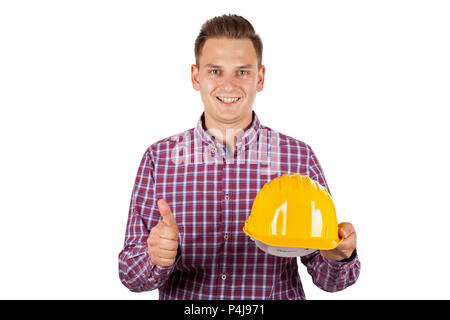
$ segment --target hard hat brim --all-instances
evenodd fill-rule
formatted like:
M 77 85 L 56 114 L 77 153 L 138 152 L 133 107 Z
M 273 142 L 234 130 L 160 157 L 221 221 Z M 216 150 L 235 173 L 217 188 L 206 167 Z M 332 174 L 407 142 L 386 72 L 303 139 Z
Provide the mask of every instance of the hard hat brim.
M 273 237 L 268 236 L 264 235 L 259 235 L 253 234 L 248 230 L 246 221 L 243 232 L 250 237 L 263 243 L 270 246 L 280 247 L 299 248 L 303 248 L 321 250 L 331 250 L 337 247 L 343 240 L 343 238 L 340 238 L 337 240 L 324 239 L 319 237 L 312 237 L 308 239 L 302 239 L 283 236 Z
M 307 255 L 317 251 L 316 249 L 295 248 L 281 247 L 270 246 L 263 243 L 257 240 L 252 238 L 258 248 L 267 253 L 271 255 L 273 255 L 283 257 L 299 257 Z

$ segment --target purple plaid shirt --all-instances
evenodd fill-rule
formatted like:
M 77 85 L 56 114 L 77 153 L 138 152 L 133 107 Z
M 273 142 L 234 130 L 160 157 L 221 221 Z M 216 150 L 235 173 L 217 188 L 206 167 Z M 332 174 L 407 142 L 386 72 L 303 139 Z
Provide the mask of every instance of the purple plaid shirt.
M 320 165 L 312 150 L 308 145 L 260 124 L 254 111 L 252 125 L 237 138 L 235 152 L 228 152 L 226 146 L 204 129 L 204 114 L 200 118 L 196 127 L 152 144 L 146 151 L 140 164 L 132 193 L 123 251 L 119 255 L 119 274 L 121 282 L 132 291 L 137 292 L 159 289 L 159 299 L 306 299 L 298 272 L 297 259 L 272 256 L 260 250 L 242 230 L 245 222 L 250 214 L 254 198 L 265 183 L 286 173 L 308 175 L 329 190 Z M 179 248 L 176 261 L 171 267 L 160 267 L 151 263 L 146 241 L 150 231 L 161 219 L 156 202 L 161 198 L 166 199 L 178 224 L 179 232 Z M 341 290 L 356 282 L 361 265 L 355 252 L 350 260 L 343 262 L 328 261 L 317 251 L 301 258 L 314 283 L 324 290 L 332 292 Z

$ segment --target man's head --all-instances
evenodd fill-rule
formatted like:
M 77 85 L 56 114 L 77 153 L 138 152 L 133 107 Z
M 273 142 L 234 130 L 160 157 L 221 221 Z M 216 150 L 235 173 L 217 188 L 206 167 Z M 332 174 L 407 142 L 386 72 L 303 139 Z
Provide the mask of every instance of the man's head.
M 191 76 L 194 89 L 200 91 L 205 108 L 205 120 L 208 127 L 231 128 L 250 124 L 252 107 L 257 93 L 263 89 L 265 68 L 262 64 L 262 43 L 260 38 L 255 32 L 251 24 L 245 18 L 235 15 L 224 15 L 206 21 L 203 25 L 195 43 L 195 50 L 196 64 L 191 66 Z
M 195 52 L 196 64 L 199 65 L 199 60 L 206 40 L 213 38 L 243 39 L 247 39 L 251 41 L 253 45 L 258 61 L 258 70 L 262 65 L 262 61 L 263 45 L 260 37 L 256 34 L 254 29 L 250 22 L 241 16 L 235 15 L 221 15 L 223 16 L 213 18 L 207 21 L 203 24 L 199 34 L 196 39 L 195 44 Z

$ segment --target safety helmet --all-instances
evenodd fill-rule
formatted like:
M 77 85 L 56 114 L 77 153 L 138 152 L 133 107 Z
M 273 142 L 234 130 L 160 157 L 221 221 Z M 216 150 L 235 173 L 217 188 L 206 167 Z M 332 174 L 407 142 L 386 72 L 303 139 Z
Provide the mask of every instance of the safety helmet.
M 285 257 L 303 256 L 318 250 L 329 250 L 334 248 L 342 241 L 338 234 L 338 226 L 335 208 L 331 197 L 326 189 L 316 181 L 304 175 L 294 174 L 284 174 L 280 178 L 276 178 L 270 182 L 265 184 L 258 193 L 253 203 L 251 213 L 243 229 L 244 233 L 256 241 L 256 245 L 262 250 L 273 255 Z

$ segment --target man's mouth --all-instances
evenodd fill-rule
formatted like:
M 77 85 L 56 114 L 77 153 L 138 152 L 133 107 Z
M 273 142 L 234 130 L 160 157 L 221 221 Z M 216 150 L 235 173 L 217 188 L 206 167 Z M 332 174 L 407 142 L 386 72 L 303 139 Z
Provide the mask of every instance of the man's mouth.
M 241 97 L 226 97 L 218 96 L 215 98 L 223 104 L 227 105 L 231 105 L 235 103 L 241 99 Z

